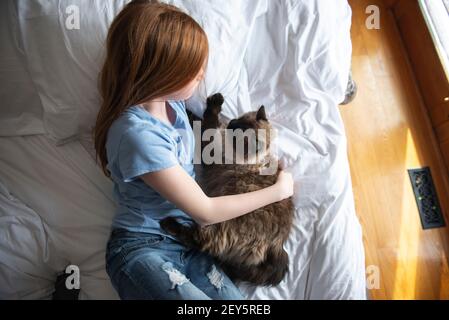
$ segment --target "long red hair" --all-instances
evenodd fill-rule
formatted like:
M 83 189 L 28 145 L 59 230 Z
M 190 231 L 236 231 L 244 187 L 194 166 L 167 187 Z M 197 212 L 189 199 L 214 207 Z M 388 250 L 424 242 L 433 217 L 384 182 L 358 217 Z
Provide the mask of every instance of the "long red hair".
M 109 177 L 110 173 L 107 169 L 107 159 L 106 144 L 108 132 L 112 124 L 128 107 L 169 95 L 185 87 L 201 70 L 208 57 L 208 44 L 207 37 L 203 29 L 188 15 L 173 6 L 152 1 L 135 1 L 128 4 L 113 21 L 108 33 L 106 47 L 106 58 L 99 79 L 99 86 L 102 102 L 97 118 L 94 130 L 94 138 L 97 157 L 105 174 Z

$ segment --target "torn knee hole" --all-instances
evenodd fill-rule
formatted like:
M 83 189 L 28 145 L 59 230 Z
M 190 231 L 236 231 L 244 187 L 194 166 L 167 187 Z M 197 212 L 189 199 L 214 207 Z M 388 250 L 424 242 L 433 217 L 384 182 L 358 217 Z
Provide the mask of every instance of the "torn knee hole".
M 189 279 L 183 274 L 178 270 L 174 268 L 172 264 L 168 262 L 163 265 L 162 264 L 162 269 L 166 272 L 172 285 L 171 289 L 175 289 L 177 287 L 175 286 L 180 286 L 189 281 Z
M 223 287 L 224 281 L 224 277 L 217 269 L 215 265 L 212 265 L 212 267 L 209 273 L 207 273 L 207 276 L 210 282 L 215 288 L 219 289 Z

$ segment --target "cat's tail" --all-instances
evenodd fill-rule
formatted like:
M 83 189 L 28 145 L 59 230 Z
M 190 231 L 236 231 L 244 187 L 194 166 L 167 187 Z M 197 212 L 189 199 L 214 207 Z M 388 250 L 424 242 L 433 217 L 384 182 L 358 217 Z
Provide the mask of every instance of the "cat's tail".
M 234 280 L 249 282 L 256 285 L 273 286 L 280 283 L 288 272 L 289 258 L 287 253 L 283 248 L 280 250 L 268 250 L 266 260 L 257 266 L 239 266 L 239 267 L 224 265 L 223 268 L 229 277 Z

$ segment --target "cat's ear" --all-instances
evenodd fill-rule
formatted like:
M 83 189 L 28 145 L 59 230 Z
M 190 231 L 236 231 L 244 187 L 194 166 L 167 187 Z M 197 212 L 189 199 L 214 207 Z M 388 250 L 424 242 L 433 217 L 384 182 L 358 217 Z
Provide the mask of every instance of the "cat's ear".
M 265 107 L 262 105 L 259 109 L 256 116 L 256 120 L 259 121 L 261 120 L 268 121 L 267 118 L 265 110 Z

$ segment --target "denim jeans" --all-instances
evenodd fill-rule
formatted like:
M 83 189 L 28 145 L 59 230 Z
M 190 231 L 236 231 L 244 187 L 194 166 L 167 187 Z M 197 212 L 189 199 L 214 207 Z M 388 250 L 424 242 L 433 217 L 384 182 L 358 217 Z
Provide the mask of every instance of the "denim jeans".
M 239 300 L 244 298 L 240 291 L 219 267 L 211 256 L 194 249 L 188 249 L 180 243 L 168 237 L 156 234 L 131 232 L 121 229 L 116 229 L 112 233 L 107 246 L 106 257 L 106 269 L 114 287 L 117 291 L 121 299 L 161 299 L 184 300 Z

